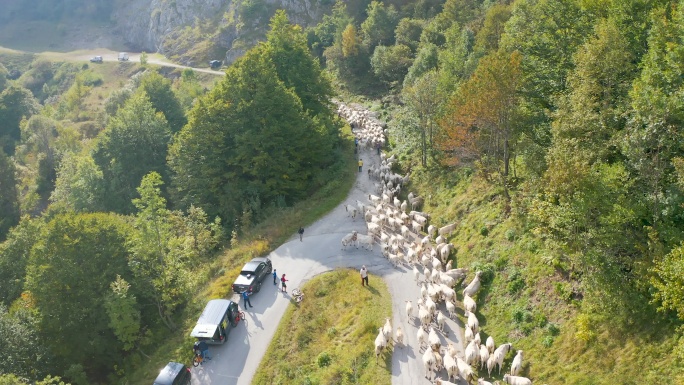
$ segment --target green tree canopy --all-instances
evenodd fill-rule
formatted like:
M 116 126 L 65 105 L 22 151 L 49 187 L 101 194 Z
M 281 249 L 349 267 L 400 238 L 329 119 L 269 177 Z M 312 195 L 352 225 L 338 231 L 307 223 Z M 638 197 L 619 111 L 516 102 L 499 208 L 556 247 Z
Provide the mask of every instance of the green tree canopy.
M 137 94 L 128 101 L 109 122 L 106 128 L 100 135 L 92 157 L 102 173 L 105 184 L 103 202 L 106 209 L 122 213 L 131 213 L 133 209 L 132 200 L 136 195 L 136 189 L 145 174 L 151 171 L 155 171 L 166 176 L 166 160 L 167 148 L 171 135 L 167 122 L 162 113 L 156 113 L 154 107 L 145 94 Z
M 225 219 L 232 220 L 239 213 L 251 205 L 258 209 L 261 205 L 291 202 L 305 196 L 314 177 L 332 161 L 325 157 L 331 153 L 328 131 L 307 114 L 295 92 L 281 81 L 274 65 L 263 49 L 258 48 L 250 51 L 227 71 L 225 79 L 195 105 L 190 114 L 190 124 L 179 133 L 170 150 L 169 162 L 174 172 L 173 179 L 178 201 L 186 207 L 193 203 L 204 208 L 211 217 L 218 213 Z
M 39 111 L 39 103 L 33 96 L 29 90 L 18 86 L 12 85 L 0 93 L 0 144 L 7 155 L 14 155 L 15 149 L 15 144 L 21 140 L 21 134 L 20 123 L 23 118 L 28 118 Z
M 1 147 L 0 149 L 0 241 L 3 240 L 9 229 L 19 221 L 20 210 L 19 203 L 19 197 L 17 189 L 17 182 L 16 169 L 13 160 L 5 154 Z
M 38 239 L 42 223 L 41 219 L 31 219 L 26 215 L 9 233 L 6 240 L 0 244 L 0 302 L 8 306 L 18 299 L 24 290 L 26 273 L 31 249 Z
M 121 361 L 116 337 L 109 326 L 109 320 L 104 304 L 104 299 L 110 291 L 109 285 L 118 276 L 131 277 L 128 262 L 127 236 L 130 231 L 123 218 L 110 214 L 63 214 L 55 217 L 43 228 L 36 244 L 31 250 L 26 286 L 40 315 L 39 334 L 58 359 L 61 370 L 66 370 L 71 364 L 81 364 L 90 371 L 108 371 L 112 364 Z
M 147 71 L 140 81 L 139 92 L 144 91 L 155 110 L 162 113 L 167 121 L 172 133 L 178 132 L 187 122 L 183 109 L 178 99 L 172 89 L 170 80 L 155 72 Z
M 394 44 L 395 30 L 399 21 L 399 15 L 393 5 L 386 6 L 383 2 L 374 0 L 368 5 L 367 12 L 367 17 L 361 25 L 361 31 L 363 38 L 363 42 L 371 52 L 379 45 L 384 45 L 388 46 Z

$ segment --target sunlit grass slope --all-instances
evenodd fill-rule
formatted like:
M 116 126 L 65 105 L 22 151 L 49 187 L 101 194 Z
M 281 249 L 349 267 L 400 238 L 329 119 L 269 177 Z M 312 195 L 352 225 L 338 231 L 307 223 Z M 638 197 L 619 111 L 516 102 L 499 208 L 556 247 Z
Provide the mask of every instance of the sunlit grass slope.
M 391 350 L 385 351 L 377 365 L 374 353 L 374 340 L 386 317 L 391 315 L 391 297 L 385 284 L 379 277 L 370 276 L 371 287 L 362 287 L 359 283 L 358 272 L 346 269 L 340 269 L 315 277 L 303 286 L 304 300 L 299 304 L 290 304 L 252 382 L 256 385 L 287 384 L 390 384 L 391 362 Z

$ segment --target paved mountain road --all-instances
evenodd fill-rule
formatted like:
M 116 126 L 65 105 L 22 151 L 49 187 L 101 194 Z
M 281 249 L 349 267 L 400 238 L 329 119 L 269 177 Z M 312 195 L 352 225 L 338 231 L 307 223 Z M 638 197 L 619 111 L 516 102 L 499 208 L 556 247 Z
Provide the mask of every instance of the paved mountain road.
M 280 277 L 284 272 L 288 279 L 288 291 L 301 286 L 305 281 L 318 274 L 338 268 L 349 267 L 358 270 L 365 263 L 370 273 L 381 276 L 387 285 L 392 296 L 393 316 L 393 330 L 400 324 L 404 330 L 406 347 L 394 349 L 391 372 L 393 385 L 428 384 L 422 362 L 422 354 L 417 347 L 416 321 L 408 322 L 405 310 L 405 301 L 412 300 L 416 309 L 416 300 L 420 295 L 420 287 L 415 283 L 411 269 L 404 267 L 393 268 L 381 254 L 376 244 L 372 252 L 352 247 L 341 251 L 340 239 L 353 230 L 366 234 L 367 229 L 363 218 L 357 217 L 355 221 L 347 216 L 343 204 L 355 204 L 357 199 L 368 203 L 368 193 L 373 190 L 373 182 L 368 179 L 366 168 L 379 163 L 380 159 L 374 152 L 362 151 L 361 155 L 364 160 L 364 172 L 358 174 L 356 183 L 345 202 L 306 229 L 302 243 L 293 228 L 293 238 L 268 255 Z M 254 307 L 246 310 L 247 322 L 241 323 L 231 331 L 225 344 L 211 347 L 212 360 L 197 368 L 193 368 L 193 385 L 245 385 L 250 384 L 286 309 L 290 304 L 290 294 L 281 293 L 269 278 L 265 280 L 261 291 L 250 298 Z M 449 331 L 448 339 L 463 352 L 461 325 L 449 320 L 445 329 Z M 449 345 L 447 339 L 442 336 L 443 346 Z M 376 285 L 371 276 L 370 285 Z M 305 297 L 305 301 L 315 299 Z M 373 346 L 369 345 L 367 349 L 372 350 Z

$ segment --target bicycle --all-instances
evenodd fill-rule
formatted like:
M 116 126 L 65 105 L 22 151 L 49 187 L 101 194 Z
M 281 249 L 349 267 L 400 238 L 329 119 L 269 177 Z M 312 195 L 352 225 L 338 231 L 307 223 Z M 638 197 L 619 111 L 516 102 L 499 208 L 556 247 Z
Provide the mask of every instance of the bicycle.
M 296 303 L 300 303 L 303 299 L 304 295 L 301 291 L 300 289 L 296 288 L 292 291 L 292 296 Z
M 202 364 L 204 359 L 203 358 L 202 353 L 197 351 L 196 353 L 195 351 L 195 355 L 193 359 L 193 366 L 196 367 L 197 367 Z

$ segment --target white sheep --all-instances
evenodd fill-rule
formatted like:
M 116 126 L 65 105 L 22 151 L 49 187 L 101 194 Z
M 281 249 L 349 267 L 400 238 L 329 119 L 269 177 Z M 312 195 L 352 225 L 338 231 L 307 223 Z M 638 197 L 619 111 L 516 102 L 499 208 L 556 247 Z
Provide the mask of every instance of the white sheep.
M 474 340 L 470 341 L 466 347 L 465 352 L 465 362 L 469 365 L 477 365 L 477 362 L 479 358 L 479 349 L 477 345 Z
M 435 239 L 435 243 L 439 245 L 440 244 L 446 243 L 446 238 L 440 235 Z
M 428 343 L 430 347 L 433 351 L 437 351 L 440 349 L 441 345 L 441 341 L 439 337 L 435 331 L 434 328 L 431 327 L 428 334 Z
M 347 215 L 351 217 L 353 219 L 355 219 L 357 212 L 357 208 L 351 205 L 345 205 L 345 210 L 348 214 Z
M 422 359 L 423 363 L 426 373 L 425 377 L 429 379 L 430 380 L 432 380 L 434 376 L 435 364 L 435 357 L 433 351 L 429 349 L 426 349 L 425 353 L 423 355 Z
M 467 327 L 465 327 L 464 330 L 464 343 L 466 343 L 466 344 L 474 339 L 474 334 L 471 328 Z
M 509 373 L 513 376 L 517 376 L 520 372 L 522 368 L 523 352 L 523 350 L 518 350 L 516 355 L 513 360 L 511 366 L 511 373 Z
M 463 301 L 464 309 L 469 312 L 475 312 L 477 308 L 477 304 L 476 303 L 470 296 L 466 294 L 464 297 Z
M 511 385 L 532 385 L 532 381 L 529 378 L 516 376 L 512 376 L 508 374 L 504 374 L 503 381 Z
M 478 347 L 481 345 L 481 339 L 480 334 L 481 333 L 477 332 L 475 333 L 474 334 L 473 341 L 476 343 Z
M 477 333 L 479 329 L 479 321 L 474 313 L 473 313 L 466 310 L 464 312 L 464 316 L 467 317 L 467 327 L 471 329 L 473 332 L 473 334 Z
M 428 287 L 428 297 L 425 302 L 425 305 L 427 309 L 431 316 L 435 314 L 436 310 L 436 304 L 434 300 L 432 299 L 431 290 L 434 287 L 431 285 L 429 286 Z
M 465 295 L 474 296 L 480 288 L 481 284 L 480 279 L 482 272 L 478 271 L 473 279 L 468 286 L 464 289 L 463 294 Z
M 358 234 L 357 237 L 358 244 L 363 248 L 367 249 L 371 251 L 372 251 L 374 242 L 374 240 L 373 236 L 368 235 Z
M 507 354 L 510 350 L 512 346 L 511 343 L 507 343 L 499 346 L 494 352 L 492 356 L 494 359 L 494 361 L 499 370 L 499 375 L 501 372 L 501 367 L 502 369 L 504 359 Z
M 411 301 L 405 301 L 406 303 L 406 310 L 407 318 L 410 320 L 414 318 L 413 311 L 413 306 Z
M 440 256 L 442 260 L 442 261 L 446 261 L 448 258 L 451 252 L 455 247 L 452 243 L 446 243 L 439 251 Z
M 431 275 L 431 269 L 430 271 L 429 267 L 425 267 L 424 270 L 425 282 L 430 281 Z
M 431 314 L 424 306 L 420 305 L 419 306 L 419 318 L 423 327 L 423 328 L 427 328 L 430 324 L 432 319 Z
M 421 281 L 420 280 L 420 273 L 416 266 L 413 266 L 413 269 L 414 279 L 417 282 Z
M 437 230 L 435 226 L 431 225 L 429 225 L 427 231 L 430 238 L 433 238 Z
M 454 356 L 455 358 L 458 353 L 458 351 L 453 343 L 449 342 L 447 349 L 447 353 L 453 358 Z
M 494 368 L 496 364 L 496 360 L 493 354 L 490 354 L 489 358 L 487 361 L 487 369 L 489 377 L 491 377 L 491 373 Z
M 438 234 L 442 236 L 448 236 L 453 232 L 456 227 L 457 224 L 456 223 L 452 223 L 442 227 L 438 230 Z
M 495 348 L 495 344 L 494 340 L 492 336 L 489 336 L 486 341 L 486 346 L 490 353 L 490 354 L 494 352 Z
M 397 326 L 396 333 L 396 343 L 399 345 L 403 347 L 404 345 L 403 338 L 404 340 L 404 335 L 401 326 Z
M 478 385 L 493 385 L 492 383 L 484 380 L 485 379 L 479 378 L 478 379 Z
M 488 349 L 485 345 L 481 345 L 479 349 L 479 360 L 481 364 L 480 367 L 481 371 L 483 369 L 487 363 L 489 359 L 490 353 Z
M 423 345 L 427 346 L 428 335 L 426 331 L 421 327 L 422 328 L 418 328 L 417 335 L 418 345 L 419 349 L 422 349 Z
M 414 220 L 414 221 L 411 222 L 411 228 L 414 233 L 419 234 L 422 229 L 422 225 L 418 222 Z
M 378 235 L 381 231 L 381 227 L 379 224 L 373 223 L 372 222 L 367 224 L 368 232 L 368 234 Z
M 440 351 L 434 351 L 435 364 L 435 368 L 436 372 L 440 372 L 443 368 L 443 358 L 440 353 Z
M 463 268 L 458 268 L 456 269 L 445 269 L 445 274 L 449 276 L 454 279 L 455 282 L 459 282 L 465 278 L 467 273 L 467 269 Z
M 386 346 L 387 342 L 381 328 L 379 328 L 379 333 L 375 340 L 375 346 L 376 364 L 378 359 L 378 358 L 382 351 Z
M 469 384 L 474 378 L 474 372 L 471 366 L 467 364 L 464 360 L 457 356 L 456 359 L 459 370 L 461 377 L 463 377 Z
M 388 341 L 391 340 L 392 334 L 392 328 L 389 317 L 386 317 L 386 321 L 382 329 L 383 333 L 385 337 Z
M 446 320 L 446 318 L 440 310 L 437 315 L 437 320 L 436 318 L 438 329 L 443 332 L 444 332 L 444 327 Z
M 342 247 L 345 250 L 347 246 L 356 244 L 357 237 L 357 233 L 358 232 L 354 231 L 353 232 L 348 234 L 343 237 L 341 241 Z
M 448 379 L 450 380 L 453 378 L 455 381 L 459 375 L 460 372 L 459 372 L 457 363 L 453 356 L 449 353 L 447 352 L 444 357 L 444 367 L 446 370 L 448 375 Z
M 452 319 L 456 313 L 456 308 L 455 304 L 451 301 L 446 301 L 446 307 L 447 311 L 449 314 L 449 318 Z
M 443 284 L 440 285 L 440 290 L 445 301 L 450 302 L 456 298 L 456 293 L 452 288 L 447 285 Z

